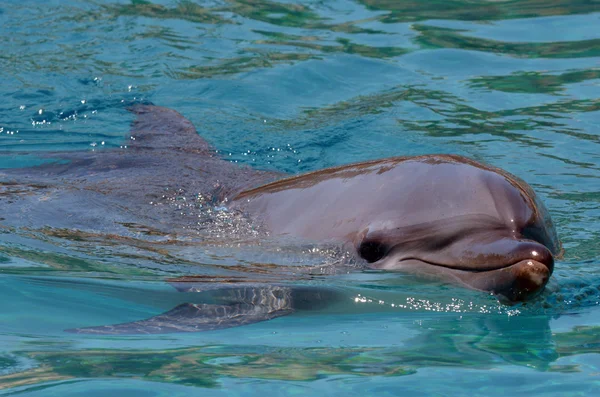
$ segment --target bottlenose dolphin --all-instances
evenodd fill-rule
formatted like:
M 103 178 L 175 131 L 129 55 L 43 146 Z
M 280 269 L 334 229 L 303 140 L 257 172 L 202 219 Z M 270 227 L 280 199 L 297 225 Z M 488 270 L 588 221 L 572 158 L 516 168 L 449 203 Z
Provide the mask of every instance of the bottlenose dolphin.
M 540 292 L 552 273 L 554 264 L 553 255 L 560 252 L 560 244 L 546 209 L 526 183 L 504 171 L 483 165 L 464 157 L 448 155 L 428 155 L 415 157 L 397 157 L 335 167 L 282 180 L 242 192 L 233 198 L 232 206 L 255 215 L 274 233 L 302 237 L 317 241 L 335 240 L 348 244 L 351 250 L 366 261 L 369 268 L 427 275 L 496 294 L 509 301 L 523 301 Z
M 397 157 L 345 165 L 291 177 L 239 166 L 220 158 L 212 147 L 198 135 L 193 125 L 176 111 L 152 105 L 136 105 L 130 109 L 136 116 L 127 150 L 105 150 L 97 152 L 48 154 L 54 158 L 68 158 L 68 163 L 58 163 L 25 169 L 5 170 L 0 174 L 5 191 L 15 187 L 0 222 L 10 226 L 31 228 L 49 226 L 120 234 L 123 223 L 135 221 L 166 231 L 184 232 L 187 223 L 182 217 L 153 204 L 165 190 L 176 185 L 203 194 L 212 203 L 246 215 L 272 235 L 312 242 L 340 244 L 364 264 L 364 268 L 404 272 L 430 277 L 494 294 L 507 303 L 528 300 L 542 291 L 553 271 L 554 257 L 561 254 L 562 248 L 547 210 L 528 185 L 508 172 L 456 155 L 429 155 L 414 157 Z M 310 307 L 316 302 L 331 299 L 331 293 L 312 288 L 291 288 L 274 284 L 270 286 L 244 286 L 229 291 L 224 304 L 185 304 L 159 316 L 131 323 L 70 330 L 81 333 L 151 333 L 196 331 L 229 327 L 261 321 L 287 314 L 303 305 Z M 170 280 L 178 290 L 187 291 L 201 289 L 184 278 Z

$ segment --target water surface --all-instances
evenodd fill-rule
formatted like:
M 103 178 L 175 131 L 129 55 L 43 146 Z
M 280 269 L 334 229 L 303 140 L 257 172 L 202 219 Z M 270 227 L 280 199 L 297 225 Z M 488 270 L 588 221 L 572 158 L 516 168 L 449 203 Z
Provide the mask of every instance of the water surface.
M 530 183 L 546 203 L 566 250 L 544 295 L 526 305 L 502 306 L 491 296 L 403 276 L 361 272 L 318 277 L 311 284 L 338 289 L 347 297 L 347 305 L 304 312 L 253 325 L 206 333 L 119 337 L 79 336 L 63 332 L 67 328 L 138 320 L 156 315 L 192 298 L 173 290 L 164 279 L 189 274 L 223 275 L 239 269 L 296 268 L 335 264 L 340 258 L 336 250 L 232 244 L 233 238 L 208 235 L 204 244 L 170 243 L 132 224 L 129 239 L 87 235 L 68 230 L 15 230 L 0 226 L 0 387 L 3 393 L 31 396 L 117 395 L 294 394 L 504 396 L 594 395 L 600 388 L 600 146 L 600 3 L 596 1 L 389 1 L 385 0 L 276 2 L 257 0 L 190 1 L 23 1 L 5 0 L 0 6 L 0 168 L 41 165 L 44 151 L 125 150 L 132 116 L 125 108 L 132 103 L 150 102 L 178 110 L 195 124 L 199 132 L 229 161 L 293 174 L 351 162 L 389 156 L 449 153 L 464 155 L 505 169 Z M 0 204 L 11 187 L 0 183 Z

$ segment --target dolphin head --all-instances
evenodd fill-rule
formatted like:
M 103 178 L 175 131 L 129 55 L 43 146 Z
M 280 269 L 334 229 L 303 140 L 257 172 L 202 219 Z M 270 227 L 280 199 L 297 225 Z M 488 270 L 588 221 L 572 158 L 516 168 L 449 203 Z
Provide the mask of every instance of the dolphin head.
M 495 191 L 494 210 L 487 213 L 464 213 L 443 217 L 426 222 L 407 225 L 404 220 L 394 220 L 393 216 L 369 224 L 354 241 L 357 254 L 368 262 L 370 268 L 411 273 L 455 283 L 474 289 L 492 293 L 505 303 L 512 303 L 527 300 L 542 292 L 554 269 L 554 256 L 562 253 L 561 245 L 545 208 L 526 185 L 527 191 L 512 190 L 511 194 L 506 194 L 506 189 Z
M 317 241 L 334 241 L 349 245 L 368 263 L 370 268 L 411 273 L 439 278 L 472 288 L 489 292 L 511 302 L 526 300 L 541 292 L 553 272 L 554 256 L 561 253 L 560 244 L 546 210 L 529 185 L 505 171 L 478 163 L 465 157 L 450 155 L 427 155 L 411 158 L 391 158 L 337 167 L 286 179 L 242 193 L 233 201 L 250 213 L 259 214 L 263 223 L 274 233 Z

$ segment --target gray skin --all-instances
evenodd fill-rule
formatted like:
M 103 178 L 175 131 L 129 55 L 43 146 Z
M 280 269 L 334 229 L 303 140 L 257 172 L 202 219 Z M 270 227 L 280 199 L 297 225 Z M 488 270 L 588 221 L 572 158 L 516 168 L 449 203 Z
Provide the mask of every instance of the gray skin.
M 186 233 L 189 222 L 167 207 L 152 205 L 169 188 L 181 187 L 202 194 L 212 202 L 247 215 L 274 235 L 315 243 L 336 243 L 363 259 L 366 268 L 411 273 L 492 293 L 508 303 L 530 299 L 543 289 L 552 273 L 555 255 L 561 255 L 560 244 L 547 211 L 528 185 L 505 171 L 483 165 L 462 156 L 438 155 L 391 158 L 336 167 L 283 179 L 281 174 L 259 171 L 222 160 L 198 134 L 191 123 L 175 111 L 151 105 L 139 105 L 129 109 L 138 116 L 133 124 L 127 150 L 105 150 L 97 152 L 49 154 L 51 158 L 67 158 L 70 162 L 23 169 L 0 170 L 0 197 L 5 197 L 0 226 L 29 230 L 51 227 L 113 235 L 125 235 L 130 232 L 125 225 L 140 224 L 173 235 Z M 224 281 L 223 304 L 185 304 L 159 316 L 131 323 L 74 329 L 70 332 L 101 334 L 186 332 L 232 327 L 262 321 L 287 314 L 300 307 L 311 307 L 337 298 L 336 292 L 307 288 L 291 288 L 277 284 L 247 285 L 233 288 Z M 171 282 L 179 291 L 202 291 L 207 285 L 185 277 Z
M 426 275 L 479 290 L 491 292 L 510 302 L 524 301 L 539 293 L 545 286 L 553 270 L 553 255 L 560 254 L 560 243 L 546 210 L 528 185 L 505 171 L 486 166 L 464 157 L 448 155 L 428 155 L 416 157 L 399 157 L 347 165 L 314 172 L 282 180 L 240 193 L 233 200 L 232 206 L 257 216 L 273 233 L 305 238 L 314 241 L 337 241 L 343 243 L 369 263 L 370 268 Z

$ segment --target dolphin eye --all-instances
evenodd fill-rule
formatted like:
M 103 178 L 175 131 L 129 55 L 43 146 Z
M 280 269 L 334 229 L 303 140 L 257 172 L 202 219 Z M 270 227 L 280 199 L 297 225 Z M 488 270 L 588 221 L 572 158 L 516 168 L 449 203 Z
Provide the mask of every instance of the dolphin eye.
M 387 253 L 388 249 L 386 245 L 375 241 L 365 241 L 359 246 L 358 250 L 358 254 L 369 263 L 377 262 L 379 260 Z

